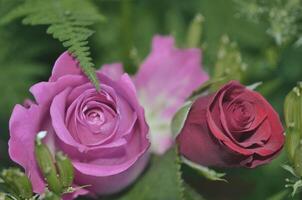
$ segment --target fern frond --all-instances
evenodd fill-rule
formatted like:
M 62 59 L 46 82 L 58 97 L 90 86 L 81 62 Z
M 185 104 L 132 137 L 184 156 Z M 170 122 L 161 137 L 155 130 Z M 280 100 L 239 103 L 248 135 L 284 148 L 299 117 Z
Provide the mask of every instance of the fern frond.
M 32 25 L 48 25 L 47 33 L 52 35 L 56 39 L 62 42 L 63 46 L 67 48 L 70 53 L 77 58 L 80 67 L 98 90 L 99 88 L 99 82 L 96 76 L 93 63 L 90 55 L 90 51 L 87 39 L 95 32 L 87 27 L 97 22 L 103 20 L 104 18 L 90 1 L 86 0 L 51 0 L 47 1 L 37 0 L 27 0 L 16 8 L 15 8 L 0 20 L 0 24 L 6 24 L 18 18 L 23 17 L 23 24 Z

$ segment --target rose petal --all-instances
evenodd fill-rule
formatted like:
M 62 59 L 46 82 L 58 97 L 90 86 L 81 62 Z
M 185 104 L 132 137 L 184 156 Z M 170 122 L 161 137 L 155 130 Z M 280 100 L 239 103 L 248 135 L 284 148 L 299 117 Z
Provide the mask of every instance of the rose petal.
M 73 136 L 77 141 L 88 146 L 98 146 L 104 143 L 111 141 L 115 138 L 115 134 L 118 127 L 118 114 L 115 110 L 117 106 L 116 101 L 117 97 L 111 98 L 116 95 L 113 89 L 106 85 L 102 85 L 102 91 L 98 92 L 90 85 L 93 88 L 79 87 L 75 88 L 67 97 L 66 101 L 70 101 L 70 99 L 73 99 L 71 105 L 67 107 L 67 114 L 65 118 L 66 125 Z M 85 122 L 85 118 L 83 113 L 83 109 L 90 106 L 99 106 L 100 108 L 110 110 L 114 116 L 114 119 L 110 122 L 108 121 L 100 127 L 96 125 L 95 130 L 100 131 L 97 133 L 91 130 L 92 127 Z M 74 94 L 78 94 L 78 91 L 81 91 L 80 95 L 75 98 Z M 73 91 L 76 90 L 77 92 Z
M 42 120 L 46 112 L 43 107 L 32 104 L 28 110 L 20 105 L 16 105 L 11 116 L 9 124 L 10 129 L 9 150 L 9 154 L 11 159 L 15 162 L 19 164 L 24 167 L 26 173 L 29 177 L 33 186 L 34 192 L 39 193 L 43 193 L 45 186 L 45 184 L 39 173 L 35 158 L 34 151 L 34 143 L 36 135 L 41 129 Z
M 73 87 L 84 84 L 88 82 L 87 78 L 83 76 L 73 75 L 67 75 L 65 76 L 60 78 L 58 81 L 54 82 L 41 82 L 34 85 L 30 88 L 30 92 L 32 93 L 35 98 L 36 102 L 39 104 L 49 104 L 56 95 L 68 87 Z
M 241 147 L 246 149 L 246 148 L 251 146 L 254 145 L 259 145 L 263 144 L 263 141 L 267 141 L 268 139 L 271 135 L 272 134 L 270 130 L 265 129 L 261 129 L 257 131 L 255 129 L 259 127 L 266 118 L 267 116 L 265 109 L 260 106 L 264 103 L 263 102 L 256 98 L 254 98 L 254 93 L 256 92 L 251 92 L 243 88 L 244 90 L 232 101 L 231 100 L 230 104 L 234 103 L 235 99 L 238 100 L 238 98 L 242 98 L 246 101 L 248 100 L 247 99 L 255 104 L 255 109 L 256 115 L 254 121 L 251 126 L 251 127 L 242 131 L 238 131 L 234 132 L 229 130 L 228 125 L 224 111 L 223 105 L 222 105 L 224 100 L 224 96 L 227 91 L 227 90 L 223 91 L 220 96 L 219 99 L 219 105 L 220 119 L 223 129 L 227 135 L 234 143 Z M 241 141 L 240 142 L 240 138 L 246 138 Z M 234 137 L 234 134 L 236 134 L 237 138 Z M 232 90 L 232 87 L 228 88 L 228 89 Z M 229 116 L 230 119 L 233 116 Z
M 74 59 L 67 51 L 62 54 L 59 57 L 56 61 L 52 71 L 52 74 L 49 80 L 53 82 L 58 80 L 61 77 L 65 75 L 79 75 L 82 73 L 81 70 L 78 65 L 79 64 L 77 60 L 75 59 Z
M 219 110 L 219 98 L 229 89 L 235 87 L 240 88 L 244 88 L 237 82 L 233 81 L 223 87 L 213 96 L 209 105 L 207 109 L 207 118 L 208 126 L 211 131 L 215 137 L 221 141 L 231 149 L 234 151 L 239 153 L 243 155 L 251 155 L 253 152 L 238 145 L 238 142 L 233 138 L 231 133 L 227 130 L 224 130 L 224 129 L 221 123 L 221 114 Z
M 270 126 L 271 132 L 272 133 L 270 138 L 266 144 L 261 148 L 255 150 L 255 154 L 256 153 L 261 156 L 267 156 L 271 154 L 274 154 L 276 150 L 281 149 L 283 146 L 285 138 L 283 132 L 284 134 L 284 129 L 282 126 L 282 124 L 278 114 L 273 108 L 260 94 L 256 93 L 255 94 L 258 98 L 262 100 L 266 108 L 268 117 L 268 122 Z
M 82 152 L 87 148 L 86 146 L 81 144 L 74 139 L 71 134 L 67 128 L 65 124 L 65 120 L 66 100 L 69 93 L 70 95 L 71 89 L 72 88 L 68 88 L 56 96 L 54 98 L 50 108 L 50 113 L 53 127 L 56 133 L 56 134 L 60 139 L 62 141 L 67 144 L 76 148 L 81 152 Z
M 254 118 L 253 122 L 249 128 L 241 131 L 232 131 L 235 132 L 248 132 L 252 131 L 258 127 L 266 118 L 267 116 L 265 107 L 264 107 L 262 102 L 256 95 L 255 97 L 256 92 L 245 89 L 245 90 L 229 103 L 229 105 L 230 105 L 236 101 L 238 101 L 241 99 L 244 101 L 249 101 L 252 105 L 253 103 L 255 113 L 254 114 L 255 118 Z
M 120 173 L 112 175 L 113 176 L 98 176 L 94 174 L 90 175 L 83 174 L 83 173 L 78 171 L 76 167 L 76 173 L 75 180 L 80 184 L 91 184 L 91 187 L 87 188 L 88 189 L 93 192 L 101 194 L 110 194 L 118 192 L 123 188 L 124 188 L 132 183 L 141 173 L 146 166 L 148 162 L 149 158 L 149 154 L 145 154 L 137 160 L 133 165 Z M 86 168 L 87 167 L 87 170 L 91 169 L 92 166 L 81 166 Z M 112 169 L 108 168 L 107 168 L 109 172 Z

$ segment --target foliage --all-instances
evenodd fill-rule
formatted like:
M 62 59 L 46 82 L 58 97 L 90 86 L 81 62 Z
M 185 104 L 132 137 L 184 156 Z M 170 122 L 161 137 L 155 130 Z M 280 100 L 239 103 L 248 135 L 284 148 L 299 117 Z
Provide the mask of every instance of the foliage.
M 162 156 L 153 156 L 150 163 L 150 166 L 142 177 L 137 180 L 134 185 L 129 188 L 127 192 L 115 197 L 114 200 L 130 200 L 134 199 L 155 200 L 203 200 L 203 197 L 183 181 L 181 171 L 181 163 L 175 147 Z M 113 198 L 109 196 L 109 200 Z
M 183 194 L 182 181 L 180 174 L 180 164 L 177 157 L 176 150 L 172 149 L 163 157 L 153 157 L 150 167 L 144 175 L 136 182 L 132 188 L 130 188 L 129 192 L 116 199 L 121 200 L 144 199 L 147 200 L 160 200 L 164 199 L 169 200 L 184 200 Z
M 255 22 L 258 22 L 263 19 L 267 21 L 269 25 L 267 32 L 271 37 L 273 37 L 277 45 L 283 45 L 293 41 L 297 45 L 302 45 L 302 30 L 299 28 L 301 24 L 301 1 L 297 0 L 274 0 L 270 1 L 260 0 L 244 1 L 236 0 L 239 6 L 239 10 L 240 14 Z
M 189 160 L 184 157 L 182 157 L 182 162 L 191 167 L 191 168 L 195 170 L 201 175 L 210 180 L 215 181 L 223 181 L 227 182 L 223 177 L 227 174 L 223 173 L 219 173 L 214 170 L 207 167 L 202 166 L 193 162 Z
M 34 80 L 41 76 L 45 73 L 46 69 L 44 64 L 31 60 L 31 57 L 35 54 L 40 51 L 40 47 L 33 45 L 31 49 L 27 50 L 26 45 L 27 45 L 25 39 L 16 38 L 7 31 L 0 29 L 0 71 L 1 69 L 0 78 L 1 82 L 0 87 L 1 93 L 0 104 L 0 108 L 2 112 L 2 117 L 9 115 L 12 109 L 14 104 L 18 103 L 22 103 L 24 99 L 29 97 L 28 92 L 29 87 L 34 83 Z
M 27 175 L 18 168 L 11 168 L 2 170 L 0 174 L 0 199 L 11 200 L 37 200 L 35 199 L 44 200 L 59 200 L 62 195 L 72 193 L 78 189 L 83 187 L 74 188 L 72 185 L 74 177 L 74 170 L 70 159 L 65 155 L 61 152 L 57 152 L 54 159 L 48 147 L 41 141 L 46 137 L 47 133 L 46 131 L 42 131 L 37 134 L 35 144 L 35 154 L 39 169 L 47 184 L 45 190 L 42 194 L 33 194 L 33 188 L 31 183 Z
M 286 132 L 286 144 L 285 142 L 286 151 L 289 162 L 290 165 L 284 165 L 283 168 L 291 174 L 291 177 L 286 179 L 287 184 L 286 185 L 287 188 L 292 188 L 292 197 L 302 190 L 302 146 L 301 142 L 302 128 L 302 95 L 301 97 L 302 85 L 300 81 L 295 88 L 293 88 L 285 98 L 284 109 Z
M 217 53 L 217 60 L 215 64 L 214 72 L 213 77 L 214 80 L 220 79 L 222 80 L 217 83 L 212 85 L 211 90 L 216 90 L 224 84 L 230 81 L 231 80 L 236 80 L 240 81 L 242 79 L 242 75 L 246 69 L 247 68 L 246 64 L 242 61 L 242 57 L 238 48 L 238 45 L 234 42 L 230 41 L 229 37 L 226 35 L 221 36 L 221 41 L 220 46 Z
M 24 24 L 33 25 L 48 25 L 47 33 L 52 35 L 55 38 L 62 42 L 64 47 L 68 48 L 68 51 L 78 59 L 80 66 L 98 90 L 99 88 L 99 82 L 93 68 L 94 65 L 91 59 L 87 39 L 95 32 L 87 27 L 98 21 L 103 20 L 103 16 L 98 11 L 89 1 L 69 0 L 52 0 L 48 2 L 46 7 L 45 1 L 35 0 L 26 0 L 25 2 L 15 8 L 1 19 L 0 24 L 6 24 L 17 18 L 24 17 L 23 22 Z

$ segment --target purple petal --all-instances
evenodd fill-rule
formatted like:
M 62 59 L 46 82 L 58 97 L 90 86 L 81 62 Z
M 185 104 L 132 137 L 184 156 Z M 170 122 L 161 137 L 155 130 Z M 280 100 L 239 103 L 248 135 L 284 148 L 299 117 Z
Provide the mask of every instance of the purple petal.
M 34 143 L 36 134 L 40 131 L 42 120 L 45 112 L 42 106 L 32 105 L 27 109 L 20 105 L 16 105 L 11 116 L 9 124 L 10 128 L 9 151 L 10 158 L 17 163 L 24 167 L 25 171 L 29 177 L 34 188 L 34 192 L 40 193 L 44 192 L 45 184 L 42 178 L 40 177 L 35 158 L 34 153 Z
M 75 60 L 67 51 L 60 55 L 60 56 L 56 61 L 54 67 L 52 71 L 52 74 L 49 80 L 51 81 L 55 81 L 59 79 L 61 77 L 65 75 L 77 75 L 81 74 L 81 70 L 78 65 L 78 61 Z
M 78 167 L 85 171 L 89 172 L 90 170 L 94 170 L 93 165 L 85 166 L 79 163 L 75 163 L 76 178 L 75 176 L 76 181 L 80 184 L 85 184 L 89 183 L 93 186 L 86 188 L 96 193 L 103 194 L 110 194 L 118 192 L 123 188 L 129 185 L 139 176 L 146 166 L 148 162 L 149 158 L 149 153 L 140 154 L 139 158 L 135 158 L 135 164 L 127 166 L 125 170 L 111 176 L 103 176 L 103 174 L 100 174 L 101 176 L 94 174 L 91 175 L 78 171 Z M 107 167 L 107 169 L 103 168 L 98 170 L 101 170 L 105 173 L 111 173 L 116 169 L 111 169 L 111 167 Z M 97 174 L 101 171 L 96 171 Z M 116 166 L 111 166 L 114 168 Z M 100 166 L 95 166 L 98 167 Z
M 39 104 L 50 104 L 50 103 L 57 94 L 61 92 L 68 87 L 76 87 L 76 86 L 84 84 L 88 82 L 88 80 L 86 77 L 77 75 L 64 75 L 66 76 L 59 78 L 61 79 L 55 82 L 40 82 L 34 85 L 30 88 L 30 91 L 33 95 L 38 105 Z
M 60 139 L 60 140 L 69 145 L 72 146 L 79 148 L 80 151 L 85 148 L 85 146 L 81 144 L 74 140 L 74 139 L 70 133 L 65 125 L 64 120 L 65 119 L 66 101 L 67 96 L 70 92 L 71 88 L 68 88 L 59 94 L 54 98 L 50 108 L 50 113 L 53 127 L 57 135 Z

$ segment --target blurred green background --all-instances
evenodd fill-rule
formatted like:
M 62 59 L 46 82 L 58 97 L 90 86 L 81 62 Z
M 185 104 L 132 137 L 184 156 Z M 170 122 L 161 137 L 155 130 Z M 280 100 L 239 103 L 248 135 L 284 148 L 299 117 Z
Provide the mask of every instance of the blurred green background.
M 247 84 L 262 81 L 263 83 L 258 89 L 272 104 L 282 117 L 283 103 L 285 96 L 295 85 L 297 81 L 302 80 L 302 47 L 295 45 L 290 41 L 280 46 L 276 44 L 273 38 L 267 34 L 268 28 L 272 23 L 264 17 L 256 23 L 239 14 L 247 7 L 230 0 L 151 0 L 116 1 L 112 0 L 100 1 L 94 0 L 95 4 L 103 15 L 107 18 L 106 22 L 98 24 L 92 27 L 96 32 L 90 39 L 91 53 L 97 67 L 105 63 L 123 62 L 130 73 L 134 73 L 139 63 L 149 54 L 152 37 L 156 34 L 171 35 L 175 37 L 179 47 L 185 46 L 188 27 L 193 18 L 200 12 L 204 17 L 202 38 L 203 60 L 203 66 L 211 75 L 215 66 L 218 50 L 222 35 L 227 34 L 231 40 L 237 43 L 242 57 L 242 62 L 247 63 L 247 69 L 244 73 L 242 81 Z M 45 26 L 25 26 L 17 21 L 7 26 L 0 28 L 0 112 L 0 158 L 1 168 L 12 165 L 8 158 L 7 152 L 8 130 L 8 121 L 14 104 L 23 102 L 24 98 L 30 98 L 29 87 L 34 83 L 48 79 L 54 62 L 64 49 L 60 43 L 45 33 Z M 266 200 L 284 189 L 286 173 L 279 165 L 286 162 L 285 156 L 283 155 L 270 164 L 253 170 L 241 169 L 226 170 L 229 183 L 211 182 L 201 179 L 187 168 L 185 175 L 199 192 L 209 200 Z M 0 17 L 4 16 L 10 9 L 22 1 L 14 0 L 0 0 Z

